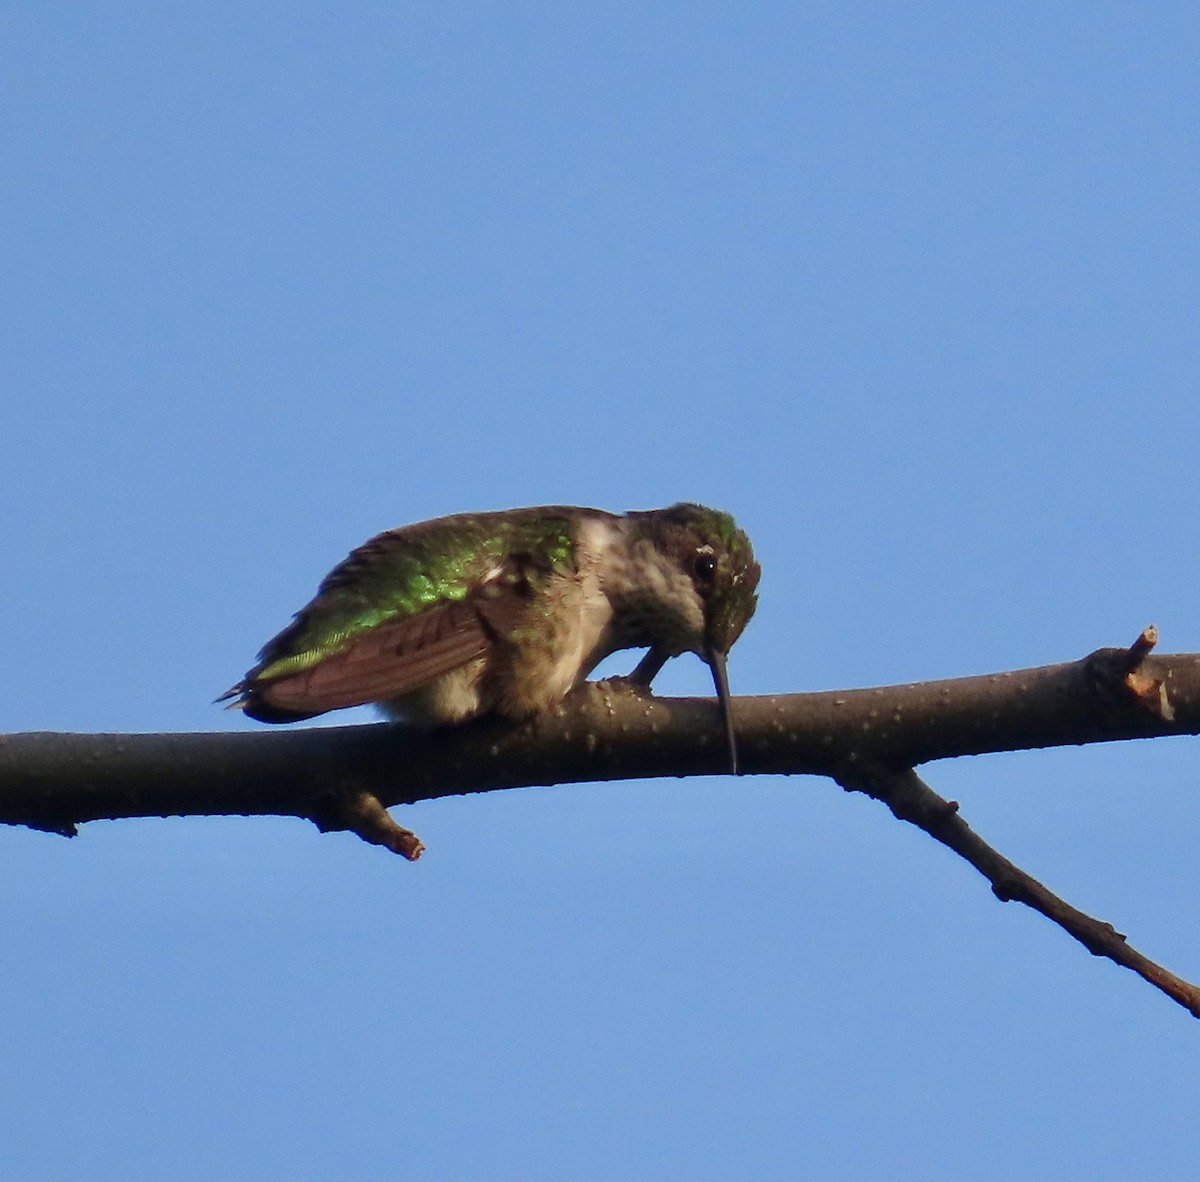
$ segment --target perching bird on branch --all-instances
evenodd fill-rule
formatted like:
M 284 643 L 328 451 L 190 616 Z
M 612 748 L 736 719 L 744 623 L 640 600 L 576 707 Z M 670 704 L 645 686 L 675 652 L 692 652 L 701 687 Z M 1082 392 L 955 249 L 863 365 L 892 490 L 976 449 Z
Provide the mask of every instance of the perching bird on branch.
M 754 612 L 760 571 L 747 536 L 726 513 L 686 502 L 664 509 L 619 515 L 588 508 L 554 506 L 449 516 L 388 531 L 358 547 L 324 579 L 314 599 L 260 653 L 258 663 L 220 699 L 267 723 L 292 722 L 339 708 L 374 703 L 391 716 L 426 725 L 457 723 L 488 712 L 518 720 L 550 709 L 612 652 L 627 648 L 649 648 L 629 680 L 646 687 L 668 659 L 688 651 L 699 655 L 712 670 L 732 767 L 738 769 L 725 666 L 727 655 Z

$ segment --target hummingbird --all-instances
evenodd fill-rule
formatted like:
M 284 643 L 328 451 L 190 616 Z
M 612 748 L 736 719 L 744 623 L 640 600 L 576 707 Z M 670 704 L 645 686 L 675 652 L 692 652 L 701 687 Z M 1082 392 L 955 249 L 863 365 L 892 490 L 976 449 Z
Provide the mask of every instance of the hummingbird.
M 259 721 L 285 724 L 354 705 L 375 704 L 389 717 L 425 727 L 459 723 L 487 714 L 522 720 L 553 708 L 609 654 L 629 647 L 648 650 L 627 681 L 647 688 L 668 659 L 689 652 L 699 655 L 712 671 L 731 768 L 738 772 L 725 659 L 755 610 L 760 571 L 747 536 L 727 513 L 687 502 L 667 508 L 618 514 L 590 508 L 555 506 L 451 515 L 386 531 L 359 546 L 324 578 L 315 597 L 262 650 L 246 676 L 218 699 Z

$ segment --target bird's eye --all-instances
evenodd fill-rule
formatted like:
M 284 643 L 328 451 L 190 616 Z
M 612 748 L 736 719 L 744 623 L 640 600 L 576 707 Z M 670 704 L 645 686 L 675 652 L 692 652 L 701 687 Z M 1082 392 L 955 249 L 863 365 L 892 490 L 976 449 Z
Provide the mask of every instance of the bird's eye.
M 710 587 L 714 580 L 717 564 L 715 556 L 710 547 L 703 547 L 698 550 L 693 559 L 692 571 L 694 579 L 700 589 L 704 590 Z

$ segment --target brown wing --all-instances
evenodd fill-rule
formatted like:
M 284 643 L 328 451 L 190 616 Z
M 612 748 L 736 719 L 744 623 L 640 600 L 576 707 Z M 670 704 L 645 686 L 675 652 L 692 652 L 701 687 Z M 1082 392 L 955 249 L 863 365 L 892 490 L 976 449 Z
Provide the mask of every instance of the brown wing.
M 267 723 L 293 721 L 336 709 L 387 700 L 417 689 L 487 653 L 497 632 L 507 630 L 518 618 L 524 603 L 522 596 L 489 587 L 490 593 L 462 601 L 441 604 L 416 616 L 386 622 L 361 633 L 344 648 L 328 654 L 308 669 L 269 680 L 249 680 L 240 686 L 244 713 Z

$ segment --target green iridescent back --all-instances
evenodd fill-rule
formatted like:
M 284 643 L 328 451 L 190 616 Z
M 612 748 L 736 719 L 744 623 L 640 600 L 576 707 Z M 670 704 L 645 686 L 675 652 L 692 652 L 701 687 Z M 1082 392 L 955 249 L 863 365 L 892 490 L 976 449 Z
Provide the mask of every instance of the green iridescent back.
M 444 604 L 460 601 L 491 576 L 509 577 L 512 556 L 519 556 L 521 578 L 575 569 L 573 526 L 581 511 L 552 508 L 454 515 L 382 533 L 355 550 L 325 578 L 313 600 L 296 615 L 295 621 L 265 646 L 247 680 L 268 681 L 303 671 L 350 644 L 358 635 L 390 620 L 413 617 Z

